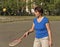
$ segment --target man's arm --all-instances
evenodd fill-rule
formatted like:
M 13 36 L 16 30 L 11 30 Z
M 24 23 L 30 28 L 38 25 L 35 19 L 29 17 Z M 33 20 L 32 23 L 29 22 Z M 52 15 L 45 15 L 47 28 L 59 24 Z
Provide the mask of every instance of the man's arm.
M 52 43 L 52 34 L 50 26 L 50 23 L 46 23 L 46 27 L 48 31 L 48 36 L 49 34 L 48 38 L 49 36 L 49 44 L 51 47 Z

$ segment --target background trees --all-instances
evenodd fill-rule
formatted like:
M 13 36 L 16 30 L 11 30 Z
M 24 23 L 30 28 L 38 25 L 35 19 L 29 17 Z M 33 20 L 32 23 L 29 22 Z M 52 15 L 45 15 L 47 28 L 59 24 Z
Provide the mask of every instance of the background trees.
M 42 6 L 40 7 L 44 8 L 44 14 L 47 15 L 60 15 L 59 11 L 60 13 L 60 0 L 0 0 L 0 15 L 5 15 L 3 14 L 8 15 L 30 15 L 31 14 L 31 10 L 36 6 Z M 3 10 L 5 7 L 6 11 L 4 13 Z

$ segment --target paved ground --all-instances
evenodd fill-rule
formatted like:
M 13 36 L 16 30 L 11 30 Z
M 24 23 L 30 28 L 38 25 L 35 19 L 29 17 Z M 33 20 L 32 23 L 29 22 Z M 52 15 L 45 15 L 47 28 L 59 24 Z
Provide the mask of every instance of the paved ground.
M 21 37 L 23 33 L 29 29 L 31 27 L 32 23 L 31 21 L 22 21 L 24 22 L 20 21 L 22 22 L 10 23 L 0 24 L 0 47 L 9 47 L 8 44 L 10 42 L 16 38 L 17 38 Z M 51 27 L 53 35 L 53 45 L 54 43 L 53 47 L 60 47 L 59 43 L 60 45 L 60 21 L 51 21 L 53 22 L 49 22 L 51 23 Z M 23 42 L 13 47 L 32 47 L 33 46 L 34 34 L 35 33 L 32 33 L 29 35 L 30 36 L 26 38 L 22 41 Z

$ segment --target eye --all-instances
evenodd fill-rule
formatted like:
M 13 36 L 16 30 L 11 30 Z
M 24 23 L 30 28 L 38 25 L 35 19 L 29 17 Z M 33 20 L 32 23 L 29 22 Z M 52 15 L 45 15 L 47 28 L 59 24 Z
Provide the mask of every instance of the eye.
M 37 13 L 37 10 L 34 12 Z

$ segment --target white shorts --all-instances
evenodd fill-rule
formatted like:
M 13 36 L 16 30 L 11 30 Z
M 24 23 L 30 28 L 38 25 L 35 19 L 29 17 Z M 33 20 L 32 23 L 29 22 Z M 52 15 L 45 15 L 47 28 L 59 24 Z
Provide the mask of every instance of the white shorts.
M 39 38 L 41 39 L 35 38 L 33 47 L 49 47 L 48 41 L 48 37 L 43 37 L 45 38 Z

